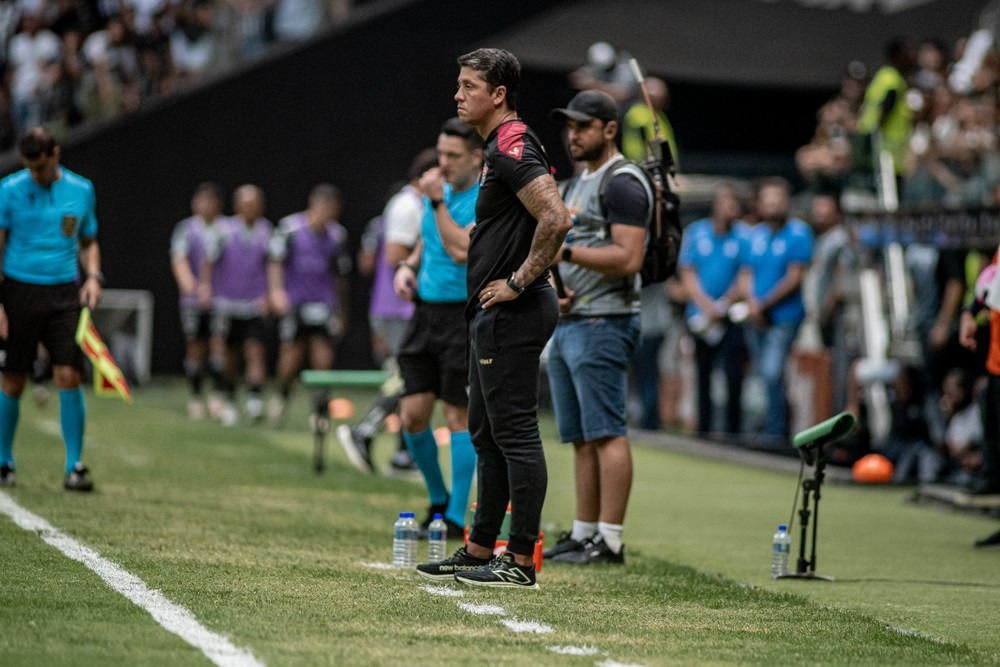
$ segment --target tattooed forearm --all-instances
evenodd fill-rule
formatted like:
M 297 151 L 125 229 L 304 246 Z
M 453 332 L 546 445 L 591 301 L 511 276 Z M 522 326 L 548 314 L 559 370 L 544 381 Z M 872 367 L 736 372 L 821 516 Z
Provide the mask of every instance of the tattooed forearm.
M 519 190 L 517 195 L 528 211 L 538 222 L 528 257 L 516 272 L 515 283 L 525 286 L 531 283 L 547 269 L 561 246 L 566 235 L 572 226 L 572 220 L 557 189 L 554 179 L 549 174 L 538 177 Z

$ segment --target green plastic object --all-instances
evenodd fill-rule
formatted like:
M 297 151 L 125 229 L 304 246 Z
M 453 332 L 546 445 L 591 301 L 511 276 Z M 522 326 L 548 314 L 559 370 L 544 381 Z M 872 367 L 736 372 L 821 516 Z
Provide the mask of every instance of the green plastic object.
M 818 447 L 838 441 L 849 434 L 855 427 L 857 420 L 851 412 L 843 412 L 796 434 L 793 439 L 794 447 L 801 449 Z
M 304 386 L 317 387 L 333 386 L 340 387 L 377 387 L 382 385 L 388 376 L 384 370 L 304 370 L 299 377 Z

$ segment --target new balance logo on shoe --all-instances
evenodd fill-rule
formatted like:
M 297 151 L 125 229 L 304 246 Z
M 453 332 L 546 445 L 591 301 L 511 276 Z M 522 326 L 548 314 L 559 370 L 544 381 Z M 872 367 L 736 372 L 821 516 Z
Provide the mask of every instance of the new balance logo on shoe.
M 479 569 L 489 564 L 491 560 L 477 558 L 468 553 L 463 545 L 451 557 L 441 561 L 417 565 L 417 574 L 424 578 L 435 581 L 452 581 L 458 573 Z
M 534 565 L 528 566 L 521 566 L 516 563 L 513 555 L 505 552 L 491 561 L 488 565 L 461 573 L 456 573 L 455 580 L 464 584 L 476 586 L 537 589 Z

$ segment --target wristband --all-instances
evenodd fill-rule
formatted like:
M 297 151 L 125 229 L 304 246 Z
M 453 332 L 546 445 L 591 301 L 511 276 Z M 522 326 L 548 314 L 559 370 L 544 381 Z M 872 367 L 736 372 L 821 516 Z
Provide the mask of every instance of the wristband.
M 397 264 L 396 269 L 405 267 L 409 269 L 414 272 L 414 274 L 418 273 L 417 268 L 404 259 Z
M 562 261 L 567 262 L 572 262 L 572 246 L 567 245 L 563 248 L 561 257 Z
M 522 286 L 518 286 L 515 281 L 516 270 L 511 275 L 506 282 L 507 286 L 511 288 L 515 292 L 519 295 L 524 293 L 526 288 Z
M 104 276 L 102 272 L 98 271 L 98 272 L 88 274 L 88 279 L 95 279 L 102 288 L 105 284 L 105 280 Z
M 443 199 L 430 199 L 430 203 L 432 207 L 432 209 L 436 210 L 439 206 L 443 204 Z

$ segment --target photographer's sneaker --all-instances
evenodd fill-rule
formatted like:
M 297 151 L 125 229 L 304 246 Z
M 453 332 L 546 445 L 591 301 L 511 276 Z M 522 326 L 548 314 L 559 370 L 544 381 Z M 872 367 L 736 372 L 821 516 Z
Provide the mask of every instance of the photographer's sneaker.
M 475 586 L 521 588 L 537 589 L 534 565 L 528 566 L 521 566 L 516 563 L 512 554 L 505 552 L 495 558 L 486 565 L 473 570 L 455 574 L 455 580 L 461 583 Z
M 436 581 L 453 581 L 458 573 L 472 571 L 486 566 L 490 563 L 490 559 L 483 559 L 477 558 L 468 553 L 464 546 L 456 550 L 452 556 L 441 561 L 417 565 L 417 574 L 424 578 Z
M 571 537 L 571 533 L 567 531 L 560 534 L 556 543 L 551 547 L 543 551 L 543 559 L 551 559 L 561 554 L 569 552 L 581 550 L 583 548 L 586 541 L 579 541 Z
M 14 467 L 5 464 L 0 466 L 0 487 L 5 488 L 9 488 L 14 487 L 16 480 Z
M 72 491 L 89 492 L 93 490 L 93 483 L 89 476 L 89 470 L 81 463 L 77 463 L 72 471 L 66 474 L 64 481 L 64 489 Z
M 598 534 L 586 542 L 580 550 L 565 552 L 552 558 L 552 562 L 557 563 L 586 564 L 624 564 L 624 544 L 618 552 L 612 551 L 601 535 Z
M 366 473 L 373 473 L 374 469 L 371 459 L 369 444 L 365 439 L 357 435 L 351 427 L 345 424 L 342 424 L 337 427 L 336 432 L 337 437 L 345 453 L 353 466 L 361 472 Z

